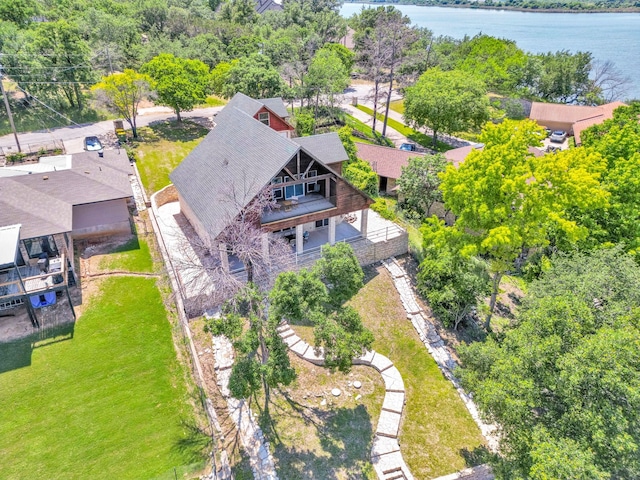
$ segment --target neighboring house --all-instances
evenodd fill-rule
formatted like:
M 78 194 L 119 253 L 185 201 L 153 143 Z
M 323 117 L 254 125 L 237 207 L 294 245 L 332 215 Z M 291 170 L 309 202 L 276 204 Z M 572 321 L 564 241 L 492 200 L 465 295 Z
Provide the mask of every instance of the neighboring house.
M 379 175 L 379 192 L 391 195 L 398 195 L 398 189 L 397 182 L 401 175 L 403 167 L 407 166 L 410 158 L 414 158 L 424 155 L 423 153 L 405 151 L 389 147 L 359 143 L 356 142 L 357 156 L 371 165 L 372 169 Z M 444 152 L 445 158 L 453 165 L 457 167 L 464 161 L 471 151 L 483 148 L 483 144 L 475 144 L 454 149 Z M 529 152 L 537 157 L 545 154 L 539 149 L 530 146 Z
M 273 0 L 256 0 L 256 6 L 255 8 L 257 13 L 262 14 L 268 11 L 282 11 L 283 9 L 282 4 Z
M 355 142 L 357 153 L 357 157 L 367 162 L 377 174 L 379 178 L 379 192 L 390 195 L 397 195 L 397 182 L 402 172 L 402 168 L 408 165 L 409 159 L 424 155 L 424 154 L 383 146 L 360 143 Z
M 278 209 L 264 213 L 260 222 L 265 234 L 274 234 L 295 239 L 295 253 L 302 254 L 305 248 L 304 238 L 311 232 L 324 231 L 324 242 L 332 244 L 340 240 L 340 226 L 345 218 L 354 212 L 360 212 L 361 231 L 367 232 L 366 226 L 368 207 L 374 202 L 368 196 L 351 185 L 340 176 L 341 165 L 348 157 L 336 133 L 290 139 L 280 129 L 284 104 L 277 105 L 274 100 L 255 100 L 238 93 L 216 117 L 216 126 L 169 176 L 177 191 L 181 211 L 210 251 L 220 250 L 223 265 L 228 265 L 227 249 L 217 243 L 217 238 L 229 222 L 265 188 L 270 189 L 277 202 Z M 270 123 L 263 122 L 259 115 L 263 107 L 270 115 Z
M 621 102 L 614 102 L 599 106 L 584 106 L 560 104 L 533 102 L 531 108 L 529 118 L 536 121 L 542 126 L 546 127 L 552 130 L 563 130 L 575 136 L 576 145 L 580 145 L 580 133 L 589 126 L 602 123 L 606 119 L 612 118 L 614 110 L 620 106 L 626 105 Z
M 274 98 L 255 100 L 241 93 L 237 93 L 228 103 L 225 109 L 237 109 L 259 121 L 287 138 L 291 138 L 295 128 L 288 123 L 289 114 L 281 98 Z M 215 117 L 215 122 L 217 125 L 219 117 Z
M 133 196 L 129 175 L 134 174 L 125 151 L 106 150 L 101 158 L 96 151 L 46 158 L 36 164 L 26 164 L 0 169 L 0 226 L 12 239 L 18 224 L 19 240 L 13 262 L 27 277 L 41 274 L 38 269 L 44 262 L 58 265 L 64 281 L 63 287 L 69 282 L 73 283 L 75 279 L 73 272 L 73 240 L 77 239 L 131 232 L 128 203 Z M 8 308 L 16 304 L 13 288 L 0 289 L 0 309 Z M 0 274 L 0 288 L 3 282 L 9 281 L 10 273 Z M 28 290 L 29 282 L 24 280 Z

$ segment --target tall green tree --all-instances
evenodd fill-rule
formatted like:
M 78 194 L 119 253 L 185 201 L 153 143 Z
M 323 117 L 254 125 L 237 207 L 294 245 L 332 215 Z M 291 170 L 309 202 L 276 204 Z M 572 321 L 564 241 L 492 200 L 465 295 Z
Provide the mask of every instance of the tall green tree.
M 433 145 L 437 145 L 437 135 L 442 132 L 450 134 L 456 132 L 479 127 L 489 118 L 489 103 L 486 93 L 486 88 L 482 82 L 472 75 L 458 71 L 442 71 L 436 68 L 429 70 L 422 75 L 414 86 L 407 87 L 405 91 L 404 108 L 404 118 L 414 126 L 420 128 L 427 127 L 432 130 Z
M 263 411 L 268 421 L 269 417 L 270 394 L 271 389 L 281 385 L 289 385 L 296 379 L 296 373 L 290 363 L 286 346 L 276 330 L 277 324 L 268 314 L 268 297 L 253 284 L 247 284 L 234 298 L 223 305 L 220 317 L 210 320 L 204 329 L 216 335 L 223 335 L 233 342 L 236 356 L 229 382 L 229 388 L 232 396 L 237 399 L 248 398 L 256 394 L 262 389 L 265 398 Z
M 431 216 L 423 225 L 421 229 L 423 240 L 423 259 L 420 263 L 418 277 L 418 288 L 428 301 L 432 310 L 445 326 L 457 329 L 459 324 L 468 317 L 477 306 L 480 300 L 489 293 L 489 278 L 486 267 L 481 261 L 465 252 L 465 233 L 445 226 L 443 221 Z
M 254 54 L 248 57 L 244 57 L 230 63 L 230 68 L 222 73 L 221 79 L 225 81 L 216 84 L 221 86 L 216 92 L 226 98 L 230 98 L 238 92 L 241 92 L 253 98 L 265 98 L 281 96 L 286 93 L 286 86 L 276 69 L 271 65 L 268 57 L 258 54 Z
M 517 87 L 522 83 L 523 74 L 527 61 L 525 53 L 512 41 L 481 34 L 461 43 L 455 54 L 457 58 L 456 67 L 461 70 L 476 76 L 482 80 L 490 91 L 506 94 L 515 92 Z
M 139 103 L 150 93 L 151 78 L 147 75 L 138 73 L 130 69 L 126 69 L 123 73 L 115 73 L 104 78 L 91 88 L 96 96 L 97 100 L 104 105 L 110 110 L 120 115 L 128 122 L 132 129 L 133 137 L 137 138 L 137 130 L 136 119 L 138 112 Z
M 518 257 L 527 255 L 529 249 L 546 246 L 553 230 L 562 231 L 570 241 L 574 242 L 587 236 L 586 228 L 570 218 L 567 211 L 572 208 L 587 210 L 605 206 L 608 195 L 599 182 L 604 166 L 602 156 L 578 149 L 537 157 L 529 152 L 529 147 L 540 144 L 542 132 L 537 123 L 527 120 L 519 122 L 508 120 L 499 125 L 487 124 L 479 138 L 485 148 L 472 151 L 459 167 L 449 166 L 442 176 L 441 188 L 446 206 L 456 217 L 454 228 L 470 233 L 469 245 L 476 253 L 489 257 L 493 285 L 489 311 L 484 325 L 490 330 L 490 323 L 498 292 L 500 281 L 505 272 L 513 268 Z
M 292 322 L 311 321 L 314 326 L 315 347 L 323 351 L 326 367 L 346 372 L 350 370 L 353 358 L 363 355 L 373 344 L 373 334 L 365 328 L 357 311 L 345 303 L 357 293 L 363 285 L 364 274 L 351 247 L 345 243 L 340 243 L 323 249 L 322 257 L 311 271 L 282 273 L 278 278 L 270 296 L 272 313 L 276 320 L 286 319 Z
M 461 348 L 460 353 L 464 368 L 459 372 L 464 387 L 472 392 L 482 412 L 501 427 L 501 456 L 495 470 L 499 478 L 634 479 L 640 474 L 640 339 L 638 309 L 640 301 L 640 270 L 632 258 L 618 248 L 597 250 L 590 254 L 554 258 L 552 269 L 530 285 L 515 322 L 502 336 Z
M 326 100 L 333 107 L 335 95 L 341 93 L 348 87 L 350 79 L 347 71 L 340 56 L 332 49 L 321 48 L 316 54 L 310 64 L 306 79 L 306 88 L 309 89 L 309 97 L 315 97 L 315 102 L 314 117 L 316 117 L 320 99 Z
M 153 81 L 152 86 L 157 93 L 158 101 L 162 104 L 172 108 L 176 114 L 177 120 L 181 122 L 181 112 L 192 110 L 196 105 L 205 101 L 209 92 L 210 84 L 210 78 L 209 67 L 201 61 L 180 58 L 170 54 L 160 54 L 142 66 L 141 73 L 148 75 Z
M 587 215 L 575 212 L 584 221 L 590 223 L 591 234 L 585 247 L 590 248 L 598 245 L 624 243 L 629 251 L 635 255 L 640 255 L 640 125 L 637 118 L 640 113 L 640 104 L 636 103 L 630 106 L 618 108 L 614 113 L 613 118 L 604 122 L 600 125 L 594 125 L 581 133 L 582 148 L 597 152 L 602 155 L 606 162 L 606 167 L 602 181 L 603 185 L 611 195 L 608 205 Z
M 439 187 L 441 182 L 440 173 L 444 172 L 447 164 L 446 158 L 440 154 L 435 155 L 426 155 L 409 159 L 408 165 L 402 168 L 402 172 L 398 182 L 399 192 L 402 196 L 401 207 L 419 218 L 423 219 L 429 216 L 432 207 L 434 203 L 442 201 L 442 193 Z

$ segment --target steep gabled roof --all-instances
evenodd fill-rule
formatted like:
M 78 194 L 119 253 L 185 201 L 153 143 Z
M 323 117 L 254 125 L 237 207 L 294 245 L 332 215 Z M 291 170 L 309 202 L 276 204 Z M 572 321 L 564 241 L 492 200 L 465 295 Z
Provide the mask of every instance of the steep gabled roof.
M 256 100 L 238 91 L 227 104 L 224 109 L 220 112 L 216 118 L 216 125 L 219 121 L 219 117 L 228 107 L 237 109 L 253 117 L 264 107 L 283 119 L 289 118 L 289 114 L 281 97 L 262 99 Z
M 263 103 L 264 106 L 277 115 L 282 118 L 286 119 L 290 116 L 283 101 L 281 97 L 276 97 L 274 98 L 260 99 L 259 102 Z
M 230 102 L 220 113 L 216 119 L 217 125 L 171 174 L 170 178 L 184 201 L 214 239 L 222 232 L 226 222 L 235 217 L 271 180 L 289 161 L 299 151 L 300 146 L 258 121 L 237 106 L 240 101 L 245 105 L 251 104 L 242 98 L 234 104 Z
M 291 139 L 306 150 L 310 154 L 314 157 L 320 159 L 325 165 L 329 165 L 348 160 L 348 156 L 341 141 L 336 132 L 303 137 L 298 137 Z

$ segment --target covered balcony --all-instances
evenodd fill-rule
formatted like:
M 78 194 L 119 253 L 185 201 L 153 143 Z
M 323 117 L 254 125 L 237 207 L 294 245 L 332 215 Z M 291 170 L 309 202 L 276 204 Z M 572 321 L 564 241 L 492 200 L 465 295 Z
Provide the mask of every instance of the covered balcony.
M 293 196 L 286 199 L 279 199 L 274 209 L 263 214 L 261 221 L 263 225 L 305 215 L 317 213 L 325 211 L 329 211 L 336 208 L 336 197 L 326 197 L 317 193 L 312 193 L 302 196 Z

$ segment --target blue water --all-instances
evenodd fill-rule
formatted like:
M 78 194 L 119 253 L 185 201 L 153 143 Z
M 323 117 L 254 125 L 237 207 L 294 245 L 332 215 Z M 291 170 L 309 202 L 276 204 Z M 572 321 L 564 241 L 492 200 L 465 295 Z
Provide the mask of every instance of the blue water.
M 617 70 L 632 81 L 622 99 L 636 98 L 640 100 L 640 13 L 551 13 L 461 8 L 429 7 L 410 5 L 394 5 L 411 19 L 414 25 L 428 28 L 436 34 L 462 38 L 466 35 L 471 36 L 482 33 L 497 37 L 514 40 L 521 49 L 534 53 L 554 52 L 559 50 L 580 51 L 590 51 L 596 60 L 602 61 L 611 60 L 615 65 Z M 345 3 L 340 11 L 342 15 L 348 17 L 361 10 L 363 4 Z

